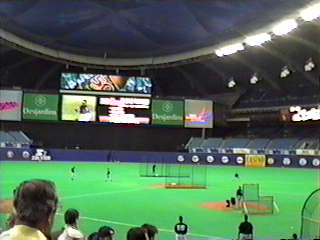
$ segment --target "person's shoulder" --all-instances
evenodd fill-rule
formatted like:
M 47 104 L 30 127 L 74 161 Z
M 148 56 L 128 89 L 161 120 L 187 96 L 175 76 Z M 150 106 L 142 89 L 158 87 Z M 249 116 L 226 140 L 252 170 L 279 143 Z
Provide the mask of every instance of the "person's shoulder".
M 11 229 L 8 230 L 0 233 L 0 240 L 7 240 L 11 234 Z
M 68 236 L 72 238 L 83 238 L 84 236 L 80 230 L 70 227 L 67 227 L 65 230 Z

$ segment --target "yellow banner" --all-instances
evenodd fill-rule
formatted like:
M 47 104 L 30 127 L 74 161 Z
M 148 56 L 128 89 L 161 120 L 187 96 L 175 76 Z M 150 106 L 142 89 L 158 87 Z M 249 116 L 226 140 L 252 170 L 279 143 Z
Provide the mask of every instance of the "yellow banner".
M 245 166 L 248 167 L 262 168 L 265 167 L 266 163 L 266 156 L 264 155 L 246 155 L 245 162 Z

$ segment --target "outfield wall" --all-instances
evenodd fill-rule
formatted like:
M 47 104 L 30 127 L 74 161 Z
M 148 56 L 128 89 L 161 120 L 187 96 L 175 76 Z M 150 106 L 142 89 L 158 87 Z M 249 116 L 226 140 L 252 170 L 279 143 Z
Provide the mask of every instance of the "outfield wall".
M 46 149 L 52 158 L 52 161 L 100 162 L 110 162 L 117 161 L 121 162 L 138 163 L 152 162 L 159 163 L 176 163 L 180 162 L 189 164 L 193 163 L 197 163 L 211 165 L 236 166 L 245 166 L 245 155 L 241 154 L 206 154 L 202 153 L 160 152 L 116 151 L 101 151 L 69 149 Z M 304 168 L 315 168 L 320 169 L 320 156 L 309 156 L 287 155 L 266 155 L 266 166 L 269 167 Z M 0 148 L 0 161 L 30 161 L 32 155 L 34 155 L 35 150 L 19 148 Z

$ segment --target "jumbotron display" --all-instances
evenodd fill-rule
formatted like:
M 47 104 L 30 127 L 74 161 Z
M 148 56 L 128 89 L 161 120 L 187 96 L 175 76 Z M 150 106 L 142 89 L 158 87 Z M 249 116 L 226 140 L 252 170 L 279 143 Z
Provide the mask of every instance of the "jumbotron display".
M 132 93 L 147 94 L 151 94 L 152 84 L 150 78 L 146 77 L 127 76 L 109 75 L 99 74 L 77 73 L 61 73 L 61 89 L 66 90 L 77 90 L 94 91 L 117 92 Z
M 150 98 L 121 97 L 100 97 L 99 102 L 97 108 L 98 121 L 103 123 L 136 124 L 149 124 L 151 117 L 150 102 Z

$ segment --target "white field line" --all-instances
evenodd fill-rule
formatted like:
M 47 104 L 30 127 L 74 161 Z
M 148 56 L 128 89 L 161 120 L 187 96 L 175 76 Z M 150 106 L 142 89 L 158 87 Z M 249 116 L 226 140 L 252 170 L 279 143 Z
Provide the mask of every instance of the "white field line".
M 113 224 L 117 225 L 121 225 L 131 227 L 139 227 L 140 225 L 133 224 L 121 222 L 107 220 L 105 219 L 94 218 L 82 216 L 80 216 L 80 220 L 81 219 L 98 222 L 105 223 Z M 194 233 L 187 234 L 190 236 L 202 237 L 206 238 L 215 239 L 222 239 L 224 238 L 220 237 L 206 235 Z M 174 230 L 173 232 L 172 230 L 159 228 L 160 231 L 171 233 L 175 234 Z M 56 214 L 58 215 L 62 215 L 64 214 L 58 213 Z
M 145 190 L 145 188 L 138 188 L 136 189 L 127 190 L 119 191 L 109 191 L 105 192 L 91 193 L 83 194 L 79 195 L 69 196 L 61 198 L 61 200 L 64 200 L 73 199 L 87 197 L 103 195 L 108 195 L 112 194 L 123 193 L 139 191 Z
M 278 212 L 279 214 L 280 210 L 276 202 L 277 201 L 273 201 L 274 207 L 276 211 L 277 214 Z

